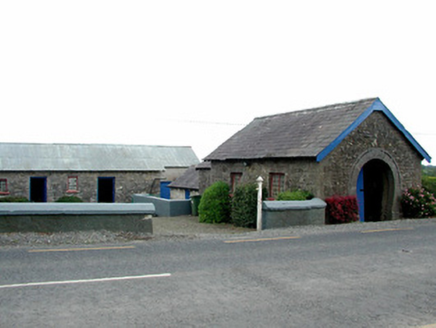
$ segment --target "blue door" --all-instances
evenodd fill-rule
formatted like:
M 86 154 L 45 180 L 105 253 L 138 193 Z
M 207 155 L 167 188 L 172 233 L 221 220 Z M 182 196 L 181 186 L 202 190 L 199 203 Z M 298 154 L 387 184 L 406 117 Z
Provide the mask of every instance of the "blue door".
M 171 197 L 171 191 L 169 187 L 167 186 L 172 182 L 170 181 L 161 181 L 160 186 L 160 197 L 166 199 L 170 199 Z
M 357 182 L 357 192 L 356 190 L 359 210 L 359 213 L 360 221 L 363 222 L 365 221 L 365 206 L 364 187 L 364 169 L 362 168 L 359 174 Z

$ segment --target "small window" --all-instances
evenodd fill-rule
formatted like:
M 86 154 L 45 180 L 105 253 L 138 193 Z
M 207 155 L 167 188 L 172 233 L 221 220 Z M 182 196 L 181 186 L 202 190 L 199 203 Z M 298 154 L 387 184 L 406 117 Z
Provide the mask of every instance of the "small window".
M 7 179 L 0 179 L 0 194 L 9 194 L 8 187 Z
M 234 194 L 235 190 L 236 192 L 236 187 L 238 186 L 240 182 L 242 177 L 242 173 L 231 173 L 231 194 Z
M 271 198 L 275 198 L 279 195 L 278 194 L 284 191 L 284 187 L 285 175 L 282 173 L 270 173 L 270 182 L 269 195 Z
M 67 192 L 73 193 L 78 192 L 78 177 L 76 176 L 69 176 L 67 186 L 68 184 Z

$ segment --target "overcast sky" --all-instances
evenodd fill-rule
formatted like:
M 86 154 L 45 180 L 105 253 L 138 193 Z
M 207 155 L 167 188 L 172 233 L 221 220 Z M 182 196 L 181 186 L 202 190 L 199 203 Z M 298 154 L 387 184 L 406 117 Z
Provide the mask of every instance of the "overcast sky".
M 255 117 L 380 96 L 382 101 L 431 156 L 436 156 L 436 80 L 436 25 L 434 1 L 371 1 L 254 1 L 206 1 L 128 1 L 79 1 L 45 0 L 18 1 L 0 0 L 0 142 L 103 143 L 192 146 L 198 157 L 203 158 Z

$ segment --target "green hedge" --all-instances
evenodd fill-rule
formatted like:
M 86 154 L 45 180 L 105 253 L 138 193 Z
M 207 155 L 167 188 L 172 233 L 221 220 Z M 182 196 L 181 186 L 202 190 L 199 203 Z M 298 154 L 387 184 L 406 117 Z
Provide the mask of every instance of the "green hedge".
M 71 203 L 72 202 L 76 203 L 78 202 L 82 202 L 84 201 L 80 198 L 76 196 L 62 196 L 64 197 L 60 197 L 57 201 L 56 199 L 56 202 L 67 202 Z
M 283 201 L 302 200 L 309 200 L 313 198 L 314 198 L 314 196 L 311 192 L 303 190 L 299 190 L 290 191 L 286 191 L 281 193 L 277 196 L 277 200 L 279 201 Z
M 237 187 L 233 196 L 232 201 L 232 211 L 231 213 L 232 221 L 235 226 L 251 228 L 256 228 L 257 222 L 257 184 L 245 184 Z M 262 197 L 264 201 L 267 196 L 267 189 L 263 187 L 262 193 Z
M 29 202 L 29 201 L 26 197 L 14 196 L 6 196 L 8 197 L 4 197 L 0 198 L 0 202 Z
M 221 223 L 230 222 L 230 205 L 229 186 L 224 182 L 218 181 L 206 189 L 202 195 L 198 210 L 199 214 L 199 221 L 206 223 Z

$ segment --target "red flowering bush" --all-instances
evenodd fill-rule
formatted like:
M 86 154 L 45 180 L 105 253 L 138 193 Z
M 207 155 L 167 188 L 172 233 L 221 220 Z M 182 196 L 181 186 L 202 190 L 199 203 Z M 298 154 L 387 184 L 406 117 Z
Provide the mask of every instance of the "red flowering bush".
M 335 196 L 325 199 L 325 201 L 327 204 L 326 211 L 326 215 L 327 223 L 332 224 L 337 224 L 348 223 L 353 222 L 358 220 L 358 205 L 356 196 Z
M 404 217 L 409 218 L 421 218 L 434 216 L 436 213 L 436 200 L 433 194 L 427 191 L 423 188 L 411 188 L 404 191 L 401 198 L 401 204 Z

